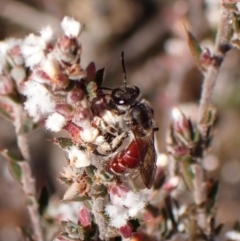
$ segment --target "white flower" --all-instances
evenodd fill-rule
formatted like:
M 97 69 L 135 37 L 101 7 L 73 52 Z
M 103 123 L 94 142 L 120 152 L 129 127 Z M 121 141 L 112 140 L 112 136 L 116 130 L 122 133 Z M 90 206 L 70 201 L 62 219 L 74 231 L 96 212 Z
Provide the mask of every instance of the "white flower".
M 70 38 L 77 38 L 80 34 L 83 28 L 82 24 L 77 21 L 73 18 L 68 17 L 64 17 L 63 21 L 61 22 L 61 26 L 66 36 Z
M 109 188 L 109 192 L 112 205 L 107 205 L 105 209 L 105 210 L 111 221 L 110 225 L 119 228 L 125 225 L 126 225 L 128 219 L 132 218 L 136 218 L 136 217 L 144 208 L 146 204 L 148 195 L 146 192 L 142 193 L 136 193 L 132 191 L 128 191 L 124 186 L 113 186 Z
M 86 152 L 82 151 L 77 147 L 76 146 L 72 146 L 68 151 L 68 156 L 70 161 L 70 165 L 74 165 L 77 168 L 85 167 L 90 165 L 91 163 L 88 154 Z
M 98 129 L 95 128 L 90 126 L 89 128 L 85 128 L 80 132 L 80 136 L 83 141 L 88 142 L 93 142 L 95 140 L 99 133 Z
M 78 219 L 78 212 L 82 204 L 78 202 L 70 202 L 66 204 L 64 203 L 59 203 L 59 201 L 57 200 L 51 199 L 46 211 L 47 215 L 48 215 L 54 219 L 58 219 L 60 221 L 65 221 L 70 220 L 75 223 L 77 223 Z
M 54 132 L 57 132 L 61 130 L 66 123 L 67 122 L 65 118 L 65 117 L 58 113 L 54 113 L 49 116 L 48 117 L 45 124 L 46 128 Z
M 110 225 L 114 227 L 119 228 L 127 224 L 128 216 L 127 209 L 121 206 L 109 205 L 107 205 L 105 209 L 105 210 L 107 214 L 110 218 Z
M 232 230 L 234 231 L 230 231 L 226 232 L 226 235 L 225 236 L 230 239 L 233 240 L 240 241 L 240 232 L 236 231 Z
M 8 49 L 9 50 L 17 46 L 20 46 L 22 42 L 22 39 L 9 38 L 5 40 L 6 45 L 7 43 Z
M 48 26 L 44 28 L 40 31 L 41 38 L 47 43 L 50 43 L 52 41 L 53 37 L 53 30 L 50 26 Z
M 25 84 L 23 92 L 27 97 L 27 101 L 24 103 L 24 107 L 28 112 L 31 117 L 37 117 L 40 113 L 44 115 L 48 114 L 53 112 L 55 107 L 55 103 L 52 96 L 46 88 L 42 85 L 33 81 L 29 80 Z
M 135 193 L 131 191 L 129 192 L 128 192 L 124 200 L 123 205 L 129 208 L 128 213 L 130 217 L 135 217 L 139 214 L 138 213 L 142 211 L 146 204 L 147 198 L 147 197 L 144 193 L 138 194 Z
M 33 35 L 35 34 L 30 34 L 29 36 L 25 38 L 21 47 L 21 51 L 26 63 L 26 66 L 32 68 L 37 65 L 42 64 L 45 60 L 45 52 L 44 52 L 47 46 L 46 42 L 39 36 Z

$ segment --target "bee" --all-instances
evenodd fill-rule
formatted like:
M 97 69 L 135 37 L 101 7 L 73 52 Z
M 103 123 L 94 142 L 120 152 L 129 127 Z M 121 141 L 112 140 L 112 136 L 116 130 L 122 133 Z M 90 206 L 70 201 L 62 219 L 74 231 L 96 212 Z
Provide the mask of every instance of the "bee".
M 121 57 L 124 76 L 124 87 L 119 87 L 112 90 L 110 94 L 109 106 L 121 116 L 124 124 L 118 123 L 117 128 L 121 130 L 121 126 L 125 125 L 122 132 L 126 132 L 127 137 L 130 141 L 126 147 L 112 156 L 107 165 L 107 170 L 111 173 L 118 175 L 124 174 L 132 170 L 138 169 L 145 188 L 151 188 L 154 180 L 156 169 L 156 152 L 154 144 L 154 133 L 158 128 L 154 128 L 154 112 L 149 103 L 144 99 L 140 101 L 139 100 L 140 91 L 138 87 L 134 86 L 128 86 L 126 83 L 126 73 L 124 61 L 124 55 L 123 51 Z

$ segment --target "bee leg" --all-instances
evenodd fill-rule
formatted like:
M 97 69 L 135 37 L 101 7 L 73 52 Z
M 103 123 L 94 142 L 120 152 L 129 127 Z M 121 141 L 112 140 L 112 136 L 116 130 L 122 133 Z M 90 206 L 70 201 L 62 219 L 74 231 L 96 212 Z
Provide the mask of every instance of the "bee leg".
M 123 143 L 123 142 L 127 137 L 128 136 L 127 132 L 123 132 L 123 133 L 115 137 L 110 144 L 111 148 L 113 152 L 117 150 Z
M 126 138 L 129 135 L 125 132 L 123 132 L 123 133 L 117 136 L 110 141 L 112 142 L 104 142 L 96 147 L 95 151 L 93 152 L 97 155 L 104 155 L 104 156 L 114 152 L 121 146 L 123 142 Z

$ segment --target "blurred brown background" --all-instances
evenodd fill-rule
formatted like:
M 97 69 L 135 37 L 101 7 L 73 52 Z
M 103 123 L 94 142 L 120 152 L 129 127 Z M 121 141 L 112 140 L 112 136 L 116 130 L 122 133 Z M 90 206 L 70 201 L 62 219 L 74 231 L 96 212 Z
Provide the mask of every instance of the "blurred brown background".
M 116 86 L 124 84 L 120 56 L 121 51 L 125 51 L 125 61 L 128 79 L 128 84 L 139 86 L 142 92 L 142 96 L 151 102 L 155 111 L 156 126 L 161 127 L 157 134 L 158 148 L 162 154 L 165 150 L 165 140 L 166 130 L 169 125 L 171 107 L 177 105 L 189 116 L 196 119 L 197 107 L 201 91 L 202 75 L 196 67 L 187 47 L 184 26 L 194 34 L 204 46 L 212 48 L 218 21 L 220 15 L 219 0 L 92 0 L 0 0 L 0 40 L 10 37 L 22 38 L 31 32 L 37 33 L 43 26 L 50 25 L 59 31 L 59 25 L 63 17 L 67 15 L 75 18 L 85 24 L 85 29 L 81 37 L 83 47 L 82 66 L 85 67 L 93 60 L 98 68 L 107 67 L 105 86 Z M 232 50 L 227 56 L 220 72 L 214 94 L 214 103 L 218 110 L 218 117 L 212 151 L 204 161 L 204 165 L 209 171 L 209 175 L 220 179 L 220 190 L 217 204 L 219 207 L 218 220 L 229 226 L 240 217 L 240 155 L 240 94 L 240 70 L 239 66 L 240 54 L 238 50 Z M 50 138 L 50 133 L 45 133 L 44 128 L 40 128 L 29 135 L 29 139 L 32 156 L 32 166 L 39 190 L 44 186 L 48 186 L 49 192 L 61 196 L 65 188 L 56 181 L 59 172 L 66 161 L 63 153 L 50 143 L 45 140 Z M 28 222 L 27 212 L 24 206 L 24 198 L 21 190 L 16 182 L 10 177 L 5 160 L 1 158 L 0 163 L 0 240 L 16 241 L 20 239 L 14 227 Z M 0 148 L 14 149 L 16 145 L 13 128 L 4 120 L 0 121 Z

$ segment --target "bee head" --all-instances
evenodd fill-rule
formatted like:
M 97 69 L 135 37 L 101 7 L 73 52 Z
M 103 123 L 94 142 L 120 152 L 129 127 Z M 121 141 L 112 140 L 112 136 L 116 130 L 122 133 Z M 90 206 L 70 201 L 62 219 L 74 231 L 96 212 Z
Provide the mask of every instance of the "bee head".
M 140 92 L 139 88 L 135 86 L 124 86 L 126 87 L 118 88 L 114 89 L 111 94 L 111 98 L 115 105 L 122 106 L 127 106 L 131 105 L 136 101 L 139 96 Z

